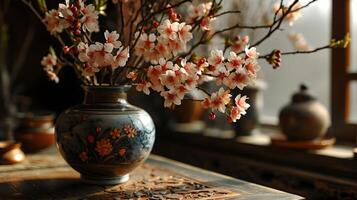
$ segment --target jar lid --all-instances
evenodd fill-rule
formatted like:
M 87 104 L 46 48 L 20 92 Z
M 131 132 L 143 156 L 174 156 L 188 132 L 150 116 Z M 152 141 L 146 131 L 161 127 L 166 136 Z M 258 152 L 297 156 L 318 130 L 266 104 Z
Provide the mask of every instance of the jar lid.
M 312 95 L 309 93 L 308 88 L 305 84 L 301 84 L 300 86 L 300 90 L 292 96 L 292 103 L 298 103 L 310 101 L 316 100 L 316 98 Z

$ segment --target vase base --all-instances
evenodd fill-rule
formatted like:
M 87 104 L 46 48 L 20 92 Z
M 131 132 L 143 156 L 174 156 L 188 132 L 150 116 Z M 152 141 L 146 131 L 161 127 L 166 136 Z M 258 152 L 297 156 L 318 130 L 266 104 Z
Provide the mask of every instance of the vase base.
M 81 180 L 86 183 L 90 184 L 101 185 L 110 185 L 121 184 L 127 182 L 129 179 L 129 174 L 125 174 L 127 175 L 113 177 L 111 178 L 105 178 L 93 177 L 82 175 L 81 176 Z

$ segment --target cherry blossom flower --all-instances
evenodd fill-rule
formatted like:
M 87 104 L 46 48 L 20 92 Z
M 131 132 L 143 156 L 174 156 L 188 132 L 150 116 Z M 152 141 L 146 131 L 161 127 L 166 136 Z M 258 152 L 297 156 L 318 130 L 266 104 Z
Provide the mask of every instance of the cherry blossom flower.
M 113 45 L 111 44 L 106 43 L 104 44 L 97 42 L 96 43 L 89 46 L 89 56 L 92 60 L 94 65 L 97 65 L 98 67 L 102 67 L 106 66 L 111 65 L 113 60 L 113 56 L 111 53 L 113 49 Z
M 247 46 L 249 42 L 249 36 L 245 36 L 241 38 L 242 37 L 238 36 L 235 39 L 235 40 L 231 47 L 231 50 L 235 52 L 235 53 L 239 53 L 244 50 L 245 46 Z
M 244 115 L 246 114 L 246 110 L 251 106 L 246 102 L 248 98 L 248 97 L 244 95 L 245 96 L 241 96 L 241 94 L 238 94 L 235 98 L 235 103 L 237 107 L 240 111 L 241 114 Z
M 77 49 L 79 53 L 78 56 L 78 57 L 81 62 L 88 62 L 90 59 L 88 55 L 88 44 L 86 44 L 82 42 L 81 42 L 77 45 Z
M 41 65 L 43 65 L 45 67 L 52 67 L 56 65 L 57 63 L 57 58 L 56 56 L 52 54 L 48 54 L 47 56 L 43 57 L 42 62 L 41 60 Z
M 172 23 L 171 23 L 169 19 L 166 19 L 157 29 L 161 36 L 162 36 L 167 39 L 174 40 L 179 36 L 177 34 L 179 26 L 179 23 L 176 22 Z
M 150 90 L 149 88 L 151 87 L 151 83 L 147 81 L 141 81 L 141 82 L 137 84 L 136 89 L 137 91 L 142 92 L 148 95 L 150 94 Z
M 229 70 L 240 69 L 238 68 L 242 67 L 242 65 L 244 62 L 244 60 L 234 52 L 232 52 L 234 51 L 230 52 L 230 55 L 228 59 L 228 63 L 226 65 Z
M 200 23 L 200 27 L 204 30 L 212 30 L 213 24 L 213 23 L 216 18 L 212 18 L 212 17 L 207 16 L 203 18 Z
M 48 54 L 47 56 L 43 57 L 42 61 L 41 62 L 41 66 L 42 64 L 44 68 L 43 69 L 46 73 L 48 77 L 51 81 L 53 81 L 57 83 L 59 82 L 59 79 L 57 75 L 54 71 L 54 66 L 58 65 L 57 64 L 57 58 L 56 56 L 52 54 Z
M 85 66 L 82 73 L 84 77 L 85 76 L 91 77 L 95 75 L 95 73 L 99 72 L 99 68 L 92 66 L 91 66 L 87 64 L 86 67 Z
M 131 80 L 134 81 L 137 79 L 137 73 L 133 71 L 132 71 L 128 73 L 126 77 Z
M 295 49 L 299 51 L 307 51 L 311 50 L 311 48 L 309 44 L 307 43 L 303 35 L 299 33 L 294 33 L 294 32 L 289 34 L 289 39 L 293 44 Z
M 46 23 L 47 30 L 53 35 L 57 33 L 60 33 L 65 29 L 71 26 L 70 25 L 66 20 L 60 19 L 60 13 L 56 10 L 52 9 L 54 10 L 51 10 L 45 14 L 45 17 L 43 21 Z
M 193 37 L 192 33 L 190 31 L 192 27 L 190 25 L 186 25 L 186 23 L 180 23 L 178 26 L 178 34 L 181 41 L 186 42 L 190 41 Z
M 180 85 L 176 87 L 175 88 L 174 90 L 176 91 L 177 95 L 180 99 L 183 99 L 188 90 L 185 86 L 186 85 Z
M 82 27 L 84 31 L 93 32 L 97 32 L 99 31 L 98 14 L 99 14 L 95 9 L 94 5 L 90 4 L 81 10 L 83 16 L 80 20 L 80 21 L 83 25 Z
M 174 104 L 177 105 L 181 105 L 181 100 L 182 100 L 177 94 L 175 90 L 171 90 L 169 91 L 164 91 L 159 94 L 163 97 L 164 97 L 165 101 L 164 102 L 164 107 L 171 107 L 173 103 Z
M 216 77 L 216 85 L 218 85 L 218 86 L 222 84 L 224 81 L 224 80 L 228 78 L 229 74 L 229 73 L 225 67 L 224 67 L 220 68 L 220 69 L 217 76 Z
M 209 3 L 202 3 L 195 6 L 192 4 L 189 5 L 187 9 L 188 11 L 188 17 L 187 21 L 191 23 L 195 21 L 193 20 L 197 20 L 207 15 L 211 9 L 212 5 L 212 2 L 207 2 Z
M 242 114 L 240 109 L 237 107 L 232 107 L 231 111 L 230 109 L 230 114 L 228 120 L 232 122 L 235 122 L 240 119 Z
M 230 101 L 230 99 L 231 95 L 229 90 L 226 90 L 226 91 L 222 88 L 220 88 L 218 92 L 212 94 L 210 98 L 211 105 L 209 106 L 211 107 L 213 111 L 217 110 L 222 113 L 225 113 L 226 106 Z
M 211 53 L 210 57 L 208 59 L 208 63 L 213 66 L 222 66 L 223 64 L 224 59 L 223 52 L 222 50 L 212 50 Z
M 178 76 L 176 75 L 175 71 L 171 70 L 168 70 L 164 73 L 166 74 L 161 74 L 159 78 L 161 82 L 161 84 L 165 86 L 170 89 L 174 88 L 174 87 L 179 85 L 180 84 L 180 80 Z
M 254 78 L 258 77 L 257 76 L 257 73 L 260 69 L 260 65 L 259 67 L 258 63 L 256 59 L 247 59 L 245 63 L 244 67 L 249 75 Z
M 239 69 L 229 75 L 228 78 L 224 79 L 223 83 L 231 89 L 233 89 L 236 87 L 240 89 L 241 90 L 246 86 L 249 84 L 250 80 L 248 73 L 243 69 Z
M 115 57 L 114 56 L 114 60 L 111 64 L 113 69 L 115 69 L 119 67 L 124 67 L 126 64 L 128 60 L 130 55 L 129 54 L 129 47 L 126 47 L 126 48 L 122 50 L 123 49 L 119 49 Z
M 143 33 L 139 36 L 140 33 L 138 31 L 135 35 L 135 37 L 138 37 L 139 37 L 138 41 L 138 42 L 135 48 L 135 53 L 137 56 L 141 56 L 145 55 L 146 52 L 153 49 L 155 46 L 156 36 L 153 34 L 149 34 Z
M 287 20 L 290 26 L 292 26 L 294 22 L 300 18 L 301 17 L 301 13 L 298 11 L 294 11 L 295 10 L 299 9 L 302 6 L 300 2 L 297 2 L 290 10 L 295 12 L 291 12 L 287 14 L 285 19 Z M 278 13 L 279 16 L 283 15 L 284 12 L 285 14 L 288 10 L 289 9 L 287 8 L 291 6 L 289 5 L 288 7 L 283 6 L 284 7 L 280 8 L 280 3 L 275 3 L 273 7 L 273 11 Z
M 54 83 L 58 83 L 59 82 L 59 78 L 58 78 L 57 74 L 52 71 L 46 71 L 47 75 L 50 80 L 56 82 Z
M 113 31 L 109 33 L 109 32 L 107 29 L 104 34 L 105 35 L 106 43 L 108 43 L 112 44 L 114 48 L 120 48 L 122 44 L 119 40 L 118 42 L 118 40 L 120 36 L 116 31 Z
M 257 58 L 259 57 L 259 53 L 257 52 L 255 47 L 248 48 L 250 47 L 248 46 L 246 46 L 245 49 L 245 53 L 248 58 L 258 59 Z
M 202 107 L 206 109 L 211 107 L 211 101 L 209 97 L 205 98 L 201 103 L 201 105 L 204 106 Z
M 171 55 L 170 49 L 168 48 L 168 44 L 167 40 L 162 37 L 158 37 L 158 42 L 156 46 L 155 45 L 155 50 L 159 55 L 160 58 L 159 59 L 169 58 Z

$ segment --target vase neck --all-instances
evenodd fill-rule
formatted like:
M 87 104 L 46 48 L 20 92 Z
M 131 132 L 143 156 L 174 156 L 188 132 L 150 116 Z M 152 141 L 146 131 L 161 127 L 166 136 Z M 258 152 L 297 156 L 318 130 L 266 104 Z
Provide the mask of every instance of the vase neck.
M 130 87 L 123 86 L 113 87 L 86 86 L 84 86 L 85 92 L 84 104 L 106 104 L 127 103 L 127 92 Z

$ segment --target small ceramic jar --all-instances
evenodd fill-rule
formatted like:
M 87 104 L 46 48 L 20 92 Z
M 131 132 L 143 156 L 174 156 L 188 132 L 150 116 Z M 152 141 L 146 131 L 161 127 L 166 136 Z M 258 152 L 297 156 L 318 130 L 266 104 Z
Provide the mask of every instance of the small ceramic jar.
M 329 113 L 325 107 L 321 103 L 316 100 L 316 98 L 309 94 L 308 89 L 305 85 L 300 85 L 300 91 L 294 94 L 292 97 L 291 103 L 287 105 L 280 111 L 279 118 L 279 124 L 283 134 L 287 137 L 288 140 L 312 140 L 321 138 L 325 135 L 327 130 L 330 125 L 330 118 Z

